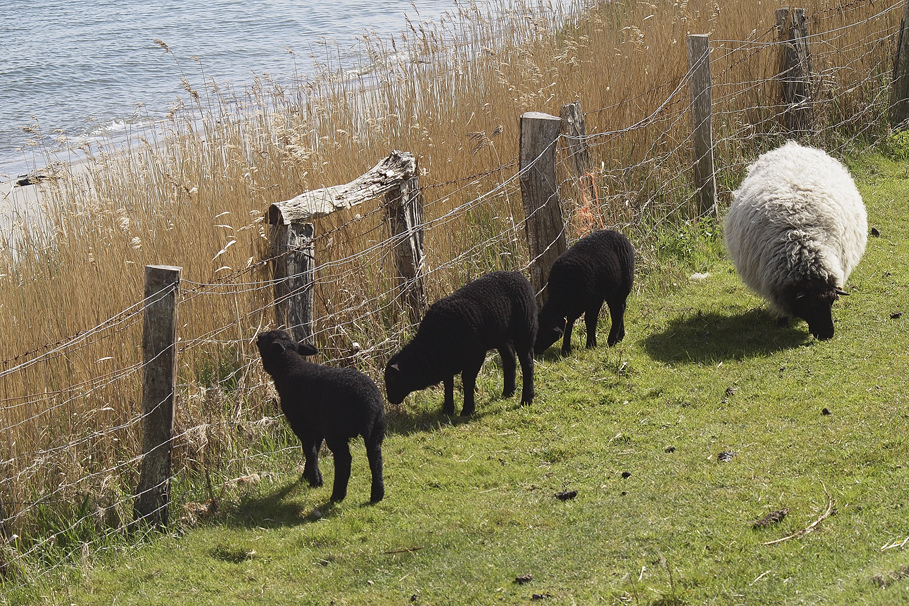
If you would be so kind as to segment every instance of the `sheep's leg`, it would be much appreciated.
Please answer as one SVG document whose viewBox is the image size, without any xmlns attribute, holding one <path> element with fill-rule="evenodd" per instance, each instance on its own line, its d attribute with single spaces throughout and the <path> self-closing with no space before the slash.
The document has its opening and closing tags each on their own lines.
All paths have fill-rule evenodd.
<svg viewBox="0 0 909 606">
<path fill-rule="evenodd" d="M 475 390 L 476 378 L 482 366 L 485 356 L 485 352 L 475 360 L 467 364 L 461 375 L 464 394 L 464 403 L 462 409 L 461 416 L 471 416 L 475 411 Z"/>
<path fill-rule="evenodd" d="M 332 495 L 329 499 L 333 502 L 338 502 L 343 501 L 347 493 L 347 488 L 351 472 L 351 464 L 352 458 L 347 440 L 343 439 L 329 441 L 328 445 L 333 454 L 335 463 L 335 471 Z"/>
<path fill-rule="evenodd" d="M 624 320 L 624 314 L 626 307 L 626 301 L 616 302 L 608 302 L 612 323 L 610 332 L 607 343 L 611 347 L 623 339 L 625 335 Z"/>
<path fill-rule="evenodd" d="M 567 317 L 566 320 L 564 335 L 563 337 L 562 354 L 566 356 L 570 354 L 571 350 L 571 337 L 575 321 L 577 320 L 578 316 L 573 317 Z"/>
<path fill-rule="evenodd" d="M 375 503 L 383 499 L 385 491 L 383 477 L 383 464 L 381 446 L 382 440 L 374 437 L 366 442 L 366 452 L 371 472 L 371 476 L 372 480 L 370 502 Z"/>
<path fill-rule="evenodd" d="M 586 341 L 586 348 L 590 349 L 597 346 L 596 333 L 598 318 L 604 301 L 600 301 L 593 305 L 585 311 L 585 322 L 587 334 Z M 613 326 L 615 326 L 615 322 L 613 319 Z M 610 333 L 610 340 L 612 336 L 612 333 Z"/>
<path fill-rule="evenodd" d="M 516 372 L 517 364 L 515 351 L 513 347 L 510 343 L 506 343 L 504 346 L 498 349 L 502 361 L 504 377 L 503 397 L 510 397 L 516 390 Z"/>
<path fill-rule="evenodd" d="M 444 393 L 443 414 L 451 416 L 454 415 L 454 406 L 453 393 L 454 377 L 450 376 L 443 379 L 444 389 Z"/>
<path fill-rule="evenodd" d="M 315 436 L 308 436 L 308 439 L 304 441 L 303 445 L 305 461 L 302 479 L 307 480 L 311 487 L 318 487 L 323 485 L 323 478 L 318 466 L 318 456 L 323 440 L 321 435 Z"/>
<path fill-rule="evenodd" d="M 527 405 L 531 404 L 534 394 L 534 367 L 533 350 L 532 347 L 518 354 L 522 370 L 522 386 L 521 405 Z"/>
</svg>

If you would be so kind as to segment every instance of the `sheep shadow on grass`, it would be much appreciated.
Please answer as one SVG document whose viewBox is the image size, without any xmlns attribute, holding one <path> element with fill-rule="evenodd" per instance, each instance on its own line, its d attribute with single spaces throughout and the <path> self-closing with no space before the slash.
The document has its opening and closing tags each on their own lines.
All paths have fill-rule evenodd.
<svg viewBox="0 0 909 606">
<path fill-rule="evenodd" d="M 463 402 L 457 397 L 461 394 L 456 387 L 456 411 L 454 415 L 447 415 L 442 412 L 442 404 L 443 396 L 441 388 L 429 391 L 431 403 L 427 409 L 425 402 L 417 406 L 410 406 L 406 403 L 397 406 L 391 405 L 386 406 L 387 434 L 403 436 L 435 430 L 443 426 L 458 426 L 462 424 L 475 422 L 489 414 L 493 414 L 489 409 L 489 405 L 499 400 L 509 400 L 514 399 L 514 407 L 520 406 L 515 395 L 508 398 L 503 398 L 500 392 L 491 394 L 487 398 L 485 393 L 478 390 L 480 396 L 476 410 L 469 416 L 461 416 L 459 412 Z"/>
<path fill-rule="evenodd" d="M 258 496 L 245 497 L 231 514 L 224 518 L 226 525 L 245 528 L 275 528 L 297 526 L 314 522 L 330 517 L 339 509 L 339 505 L 331 502 L 326 496 L 325 501 L 312 507 L 290 496 L 293 492 L 312 490 L 305 481 L 291 480 L 271 493 Z M 349 496 L 345 501 L 345 505 L 357 506 L 356 499 Z M 365 507 L 371 505 L 367 499 L 361 504 Z M 348 504 L 347 500 L 352 500 L 355 502 Z"/>
<path fill-rule="evenodd" d="M 754 308 L 746 312 L 728 315 L 714 312 L 703 313 L 699 310 L 679 316 L 671 320 L 667 329 L 648 335 L 643 342 L 645 350 L 652 358 L 663 362 L 680 363 L 695 363 L 734 360 L 764 355 L 808 344 L 813 341 L 804 322 L 792 319 L 788 326 L 779 326 L 776 316 L 766 309 Z"/>
</svg>

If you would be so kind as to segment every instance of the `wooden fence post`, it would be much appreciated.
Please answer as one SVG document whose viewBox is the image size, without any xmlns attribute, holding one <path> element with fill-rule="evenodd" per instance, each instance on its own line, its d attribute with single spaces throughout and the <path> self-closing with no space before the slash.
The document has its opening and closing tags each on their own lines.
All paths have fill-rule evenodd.
<svg viewBox="0 0 909 606">
<path fill-rule="evenodd" d="M 410 321 L 415 324 L 421 320 L 425 308 L 423 227 L 424 217 L 423 211 L 424 199 L 420 189 L 417 167 L 414 159 L 413 171 L 408 173 L 397 187 L 386 193 L 385 198 L 386 216 L 395 245 L 395 262 L 397 270 L 397 280 L 408 309 Z"/>
<path fill-rule="evenodd" d="M 711 212 L 716 213 L 716 188 L 713 151 L 712 128 L 712 101 L 711 74 L 709 56 L 709 40 L 707 35 L 687 35 L 687 49 L 689 68 L 691 72 L 691 97 L 692 141 L 694 157 L 694 182 L 697 192 L 699 216 L 704 216 Z"/>
<path fill-rule="evenodd" d="M 893 69 L 889 121 L 893 129 L 906 128 L 909 117 L 909 0 L 906 0 L 901 21 Z"/>
<path fill-rule="evenodd" d="M 576 175 L 579 181 L 584 204 L 584 208 L 588 208 L 590 203 L 597 204 L 597 194 L 595 181 L 589 158 L 584 115 L 579 100 L 562 106 L 560 111 L 561 123 L 561 132 L 565 135 L 569 151 L 569 156 L 574 166 Z M 595 209 L 599 215 L 599 207 Z M 602 217 L 600 221 L 602 227 Z"/>
<path fill-rule="evenodd" d="M 783 47 L 779 77 L 782 89 L 783 101 L 786 106 L 783 117 L 785 129 L 795 133 L 812 133 L 813 121 L 810 103 L 810 88 L 811 68 L 808 44 L 807 11 L 803 8 L 781 8 L 776 10 L 778 38 Z"/>
<path fill-rule="evenodd" d="M 522 115 L 520 121 L 520 181 L 523 205 L 526 219 L 526 231 L 531 261 L 530 270 L 530 280 L 541 302 L 545 300 L 542 293 L 551 267 L 557 257 L 567 249 L 556 174 L 556 143 L 562 122 L 560 118 L 540 112 L 529 112 Z"/>
<path fill-rule="evenodd" d="M 312 225 L 306 222 L 357 206 L 366 201 L 385 197 L 386 213 L 396 245 L 396 263 L 399 274 L 398 279 L 415 322 L 421 317 L 425 298 L 423 287 L 423 201 L 418 182 L 416 160 L 412 153 L 395 150 L 368 171 L 349 183 L 304 192 L 293 199 L 271 204 L 265 217 L 272 226 L 272 256 L 275 260 L 274 271 L 276 282 L 276 322 L 302 332 L 294 334 L 297 341 L 312 341 L 312 286 L 313 280 Z M 294 258 L 284 264 L 284 257 Z M 281 306 L 293 311 L 285 312 Z"/>
<path fill-rule="evenodd" d="M 276 325 L 285 328 L 297 342 L 306 342 L 314 345 L 313 332 L 314 250 L 313 242 L 314 228 L 312 223 L 294 221 L 288 224 L 280 222 L 271 224 L 270 239 L 270 255 L 272 262 L 274 284 L 275 316 Z"/>
<path fill-rule="evenodd" d="M 142 349 L 144 366 L 143 383 L 143 455 L 139 480 L 134 505 L 134 520 L 144 520 L 154 526 L 166 526 L 168 521 L 175 393 L 176 387 L 176 351 L 177 297 L 182 268 L 169 266 L 145 266 L 145 311 Z"/>
</svg>

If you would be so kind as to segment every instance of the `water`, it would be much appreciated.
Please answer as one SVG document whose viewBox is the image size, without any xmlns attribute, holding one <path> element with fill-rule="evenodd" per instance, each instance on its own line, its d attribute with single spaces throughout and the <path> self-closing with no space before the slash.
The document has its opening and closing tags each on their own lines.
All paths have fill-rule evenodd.
<svg viewBox="0 0 909 606">
<path fill-rule="evenodd" d="M 65 136 L 68 147 L 96 137 L 114 138 L 137 120 L 162 117 L 184 92 L 181 83 L 181 68 L 195 88 L 203 85 L 202 73 L 220 83 L 229 82 L 238 88 L 266 73 L 279 82 L 289 79 L 294 72 L 294 58 L 298 72 L 311 72 L 311 54 L 325 57 L 324 40 L 346 61 L 354 61 L 358 51 L 357 37 L 371 31 L 386 39 L 406 28 L 405 15 L 413 21 L 436 20 L 456 5 L 450 0 L 156 0 L 3 0 L 0 15 L 0 182 L 40 166 L 43 159 L 35 160 L 34 135 L 22 130 L 38 123 L 44 144 L 59 148 Z M 154 42 L 155 38 L 168 44 L 172 56 Z"/>
</svg>

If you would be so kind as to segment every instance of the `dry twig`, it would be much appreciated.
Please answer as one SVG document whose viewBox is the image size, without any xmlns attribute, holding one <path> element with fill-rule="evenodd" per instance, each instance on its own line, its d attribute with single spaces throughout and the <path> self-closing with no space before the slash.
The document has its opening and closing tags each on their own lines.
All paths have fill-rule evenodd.
<svg viewBox="0 0 909 606">
<path fill-rule="evenodd" d="M 820 517 L 807 527 L 785 537 L 763 543 L 765 545 L 771 545 L 783 542 L 792 539 L 801 537 L 813 531 L 822 521 L 835 513 L 835 500 L 828 494 L 828 505 L 826 510 Z"/>
</svg>

